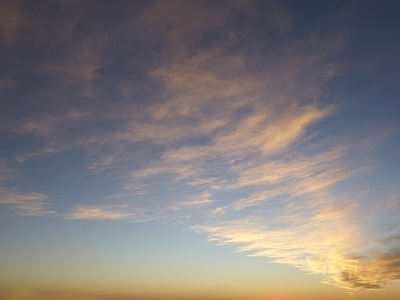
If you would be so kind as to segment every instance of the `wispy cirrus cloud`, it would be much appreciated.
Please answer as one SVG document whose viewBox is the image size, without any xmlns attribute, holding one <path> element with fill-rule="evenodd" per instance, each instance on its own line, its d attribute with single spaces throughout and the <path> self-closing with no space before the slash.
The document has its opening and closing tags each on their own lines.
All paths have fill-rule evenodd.
<svg viewBox="0 0 400 300">
<path fill-rule="evenodd" d="M 291 265 L 308 272 L 323 275 L 325 282 L 346 289 L 351 294 L 364 290 L 382 290 L 385 284 L 399 280 L 398 265 L 398 249 L 395 242 L 387 251 L 380 250 L 380 241 L 371 239 L 354 221 L 354 204 L 315 209 L 304 213 L 290 214 L 280 217 L 284 220 L 280 224 L 275 220 L 269 221 L 260 216 L 224 222 L 213 225 L 201 225 L 193 227 L 196 232 L 207 233 L 211 241 L 217 241 L 221 244 L 231 244 L 238 245 L 240 251 L 249 252 L 251 256 L 264 256 L 270 258 L 273 262 Z"/>
<path fill-rule="evenodd" d="M 239 249 L 314 273 L 323 274 L 326 281 L 354 292 L 364 289 L 377 289 L 398 278 L 398 240 L 394 240 L 383 252 L 380 240 L 369 236 L 361 214 L 371 206 L 360 192 L 363 172 L 371 168 L 371 153 L 365 150 L 379 145 L 387 134 L 350 132 L 345 138 L 337 132 L 328 137 L 326 121 L 337 113 L 337 106 L 323 102 L 329 81 L 340 75 L 341 65 L 332 58 L 345 43 L 345 34 L 320 35 L 313 33 L 300 37 L 292 35 L 295 29 L 292 13 L 275 3 L 267 4 L 270 9 L 262 12 L 254 2 L 158 1 L 122 11 L 113 11 L 119 18 L 107 16 L 112 7 L 106 6 L 90 15 L 85 4 L 59 3 L 60 19 L 54 20 L 38 8 L 35 17 L 21 5 L 7 2 L 8 17 L 0 21 L 8 55 L 15 55 L 35 38 L 31 51 L 38 54 L 37 59 L 24 58 L 25 77 L 44 79 L 30 93 L 14 96 L 19 101 L 6 107 L 12 112 L 0 119 L 0 128 L 17 136 L 29 135 L 40 141 L 34 150 L 21 149 L 6 159 L 22 165 L 33 158 L 59 155 L 72 149 L 79 149 L 87 158 L 86 170 L 95 174 L 107 174 L 116 184 L 113 191 L 96 202 L 71 204 L 69 213 L 55 215 L 70 219 L 144 221 L 157 218 L 177 217 L 181 212 L 195 217 L 193 229 L 223 244 L 239 244 Z M 0 192 L 1 202 L 24 215 L 40 215 L 52 213 L 44 208 L 48 198 L 42 192 L 26 193 L 4 187 Z M 9 92 L 18 84 L 20 65 L 6 65 L 14 71 L 0 79 L 0 88 Z M 30 109 L 16 115 L 21 101 Z M 283 42 L 276 42 L 276 35 L 283 37 Z M 394 197 L 391 201 L 396 205 L 400 199 Z M 367 159 L 361 165 L 357 162 L 363 157 Z M 27 24 L 35 24 L 31 30 Z"/>
<path fill-rule="evenodd" d="M 37 216 L 50 215 L 55 213 L 55 211 L 49 208 L 51 202 L 48 196 L 42 193 L 32 192 L 24 192 L 17 188 L 14 183 L 16 179 L 16 171 L 11 168 L 4 159 L 0 159 L 0 207 L 5 208 L 10 212 L 24 216 Z"/>
<path fill-rule="evenodd" d="M 140 122 L 132 120 L 118 137 L 126 143 L 148 141 L 165 148 L 149 165 L 131 173 L 134 182 L 146 182 L 151 187 L 152 180 L 163 184 L 167 190 L 170 183 L 184 187 L 195 186 L 211 195 L 216 200 L 210 203 L 208 225 L 193 226 L 196 232 L 208 233 L 210 239 L 225 244 L 238 244 L 240 251 L 250 251 L 253 255 L 266 256 L 277 262 L 288 264 L 312 273 L 323 274 L 326 282 L 346 289 L 351 293 L 366 289 L 381 289 L 383 285 L 399 278 L 395 268 L 384 271 L 382 276 L 367 275 L 371 267 L 379 269 L 378 257 L 386 257 L 385 252 L 373 253 L 368 242 L 368 230 L 361 226 L 362 207 L 368 205 L 360 198 L 346 192 L 334 192 L 346 181 L 355 179 L 368 165 L 361 167 L 349 162 L 361 144 L 368 145 L 368 138 L 360 137 L 349 145 L 314 144 L 308 130 L 315 124 L 334 113 L 334 107 L 320 105 L 317 100 L 323 92 L 324 85 L 335 75 L 335 66 L 325 61 L 326 57 L 337 50 L 333 42 L 327 45 L 314 39 L 285 49 L 290 54 L 268 65 L 261 81 L 247 68 L 248 58 L 244 55 L 226 55 L 226 44 L 192 56 L 181 56 L 170 64 L 153 72 L 165 85 L 167 98 L 144 113 Z"/>
<path fill-rule="evenodd" d="M 126 219 L 134 215 L 130 212 L 126 212 L 126 206 L 119 207 L 117 206 L 94 206 L 82 205 L 78 205 L 74 207 L 74 212 L 69 215 L 65 217 L 68 219 L 84 219 L 107 220 L 111 220 Z"/>
<path fill-rule="evenodd" d="M 50 215 L 55 213 L 55 211 L 48 208 L 50 202 L 48 196 L 41 193 L 37 193 L 33 192 L 29 193 L 25 193 L 11 188 L 0 187 L 0 206 L 6 207 L 13 212 L 19 215 L 24 216 L 37 216 Z"/>
</svg>

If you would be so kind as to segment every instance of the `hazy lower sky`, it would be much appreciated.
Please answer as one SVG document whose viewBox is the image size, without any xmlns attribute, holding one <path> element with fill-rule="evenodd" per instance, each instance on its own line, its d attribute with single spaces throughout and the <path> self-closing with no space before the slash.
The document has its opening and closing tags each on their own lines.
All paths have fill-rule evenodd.
<svg viewBox="0 0 400 300">
<path fill-rule="evenodd" d="M 7 300 L 77 299 L 82 300 L 174 299 L 245 300 L 336 300 L 349 298 L 395 300 L 400 292 L 400 1 L 165 1 L 2 1 L 0 6 L 0 298 Z"/>
</svg>

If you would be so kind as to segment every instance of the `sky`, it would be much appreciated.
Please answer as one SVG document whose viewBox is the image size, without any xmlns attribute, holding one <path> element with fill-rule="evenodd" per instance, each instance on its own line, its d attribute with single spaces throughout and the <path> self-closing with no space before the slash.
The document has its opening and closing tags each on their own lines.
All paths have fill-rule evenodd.
<svg viewBox="0 0 400 300">
<path fill-rule="evenodd" d="M 397 299 L 400 292 L 400 42 L 400 2 L 394 1 L 123 1 L 37 1 L 1 0 L 0 8 L 0 298 L 7 300 L 69 299 L 88 300 L 201 300 L 282 300 Z"/>
</svg>

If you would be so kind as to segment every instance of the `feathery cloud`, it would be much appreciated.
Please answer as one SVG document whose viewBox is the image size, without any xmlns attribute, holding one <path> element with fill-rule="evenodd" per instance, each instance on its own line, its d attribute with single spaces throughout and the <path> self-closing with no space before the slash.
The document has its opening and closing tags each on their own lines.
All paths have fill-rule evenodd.
<svg viewBox="0 0 400 300">
<path fill-rule="evenodd" d="M 336 132 L 328 138 L 322 123 L 337 113 L 337 107 L 321 102 L 330 81 L 339 75 L 342 66 L 332 58 L 345 43 L 345 34 L 319 35 L 315 33 L 299 37 L 294 35 L 295 26 L 292 14 L 275 2 L 267 3 L 268 9 L 261 11 L 253 1 L 161 1 L 145 3 L 118 11 L 118 19 L 108 16 L 110 5 L 91 13 L 86 3 L 57 3 L 58 17 L 48 15 L 40 4 L 32 14 L 19 2 L 5 1 L 0 4 L 0 29 L 6 57 L 15 57 L 26 47 L 33 54 L 22 57 L 18 64 L 4 58 L 7 76 L 0 77 L 0 92 L 8 92 L 11 100 L 6 105 L 9 112 L 0 119 L 0 129 L 10 135 L 35 139 L 36 149 L 21 147 L 3 160 L 17 164 L 16 171 L 33 158 L 56 156 L 75 148 L 86 155 L 88 172 L 92 175 L 103 174 L 116 183 L 113 190 L 95 203 L 74 203 L 69 214 L 57 214 L 45 208 L 51 199 L 42 192 L 26 192 L 0 183 L 0 204 L 24 215 L 52 214 L 70 219 L 145 221 L 157 218 L 176 217 L 183 213 L 196 216 L 194 231 L 207 233 L 213 241 L 240 245 L 239 249 L 314 273 L 323 274 L 326 281 L 352 291 L 381 288 L 385 283 L 398 279 L 398 243 L 396 239 L 383 251 L 382 241 L 373 238 L 367 243 L 368 232 L 360 215 L 372 206 L 358 194 L 361 174 L 370 167 L 369 160 L 360 165 L 356 160 L 369 157 L 362 148 L 373 150 L 388 135 L 369 132 L 370 138 L 350 131 L 345 139 Z M 25 93 L 22 78 L 34 85 Z M 392 197 L 392 206 L 397 206 L 399 198 Z M 20 94 L 13 94 L 14 88 L 22 86 Z M 8 173 L 0 171 L 1 179 L 6 178 Z M 41 84 L 35 84 L 34 78 L 41 78 Z M 282 42 L 276 42 L 276 36 L 282 37 Z M 353 193 L 347 186 L 354 184 Z M 119 198 L 116 206 L 114 192 Z"/>
</svg>

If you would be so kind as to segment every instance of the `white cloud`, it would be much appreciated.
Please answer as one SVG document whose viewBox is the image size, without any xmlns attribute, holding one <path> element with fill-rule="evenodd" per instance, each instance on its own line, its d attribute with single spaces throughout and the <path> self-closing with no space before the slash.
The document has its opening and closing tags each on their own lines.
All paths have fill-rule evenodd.
<svg viewBox="0 0 400 300">
<path fill-rule="evenodd" d="M 361 232 L 353 218 L 353 205 L 323 209 L 318 214 L 318 209 L 310 210 L 307 214 L 293 215 L 292 221 L 277 225 L 266 217 L 250 217 L 238 220 L 217 223 L 213 225 L 200 225 L 192 228 L 197 232 L 204 232 L 208 234 L 211 241 L 215 240 L 222 244 L 229 244 L 238 245 L 239 251 L 250 252 L 250 256 L 263 256 L 271 258 L 273 262 L 288 264 L 308 272 L 324 275 L 324 282 L 332 284 L 348 290 L 351 294 L 366 289 L 378 290 L 383 289 L 384 284 L 400 279 L 398 271 L 398 252 L 395 248 L 387 252 L 368 252 L 363 245 L 365 236 Z M 376 241 L 369 241 L 375 243 L 379 247 Z"/>
<path fill-rule="evenodd" d="M 49 199 L 46 195 L 39 193 L 24 193 L 13 189 L 2 187 L 0 185 L 0 206 L 3 206 L 9 209 L 13 212 L 20 215 L 25 216 L 39 216 L 48 215 L 56 212 L 47 208 L 50 203 Z"/>
<path fill-rule="evenodd" d="M 66 216 L 67 219 L 86 219 L 107 220 L 111 220 L 126 219 L 133 218 L 134 214 L 128 210 L 126 206 L 94 206 L 82 205 L 78 205 L 74 207 L 74 211 L 69 215 Z"/>
<path fill-rule="evenodd" d="M 185 201 L 178 201 L 172 204 L 168 209 L 175 211 L 178 211 L 184 209 L 197 209 L 200 207 L 204 206 L 208 206 L 214 202 L 212 199 L 210 199 L 211 194 L 208 192 L 203 192 L 203 193 L 199 195 L 193 196 L 189 200 Z"/>
</svg>

